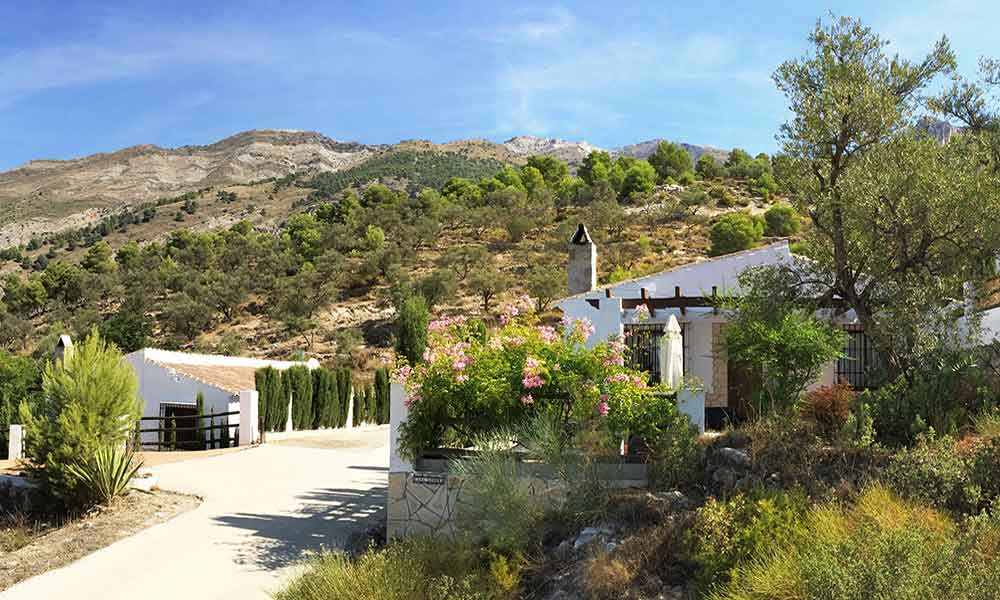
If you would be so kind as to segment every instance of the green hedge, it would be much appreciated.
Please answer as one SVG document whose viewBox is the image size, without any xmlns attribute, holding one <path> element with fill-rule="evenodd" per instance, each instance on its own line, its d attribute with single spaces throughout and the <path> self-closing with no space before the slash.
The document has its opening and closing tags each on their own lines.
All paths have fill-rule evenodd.
<svg viewBox="0 0 1000 600">
<path fill-rule="evenodd" d="M 311 370 L 304 366 L 294 366 L 283 372 L 267 366 L 256 371 L 255 381 L 260 403 L 260 423 L 264 431 L 284 431 L 291 401 L 293 428 L 297 430 L 346 427 L 350 405 L 353 401 L 353 425 L 369 424 L 384 424 L 389 422 L 390 382 L 388 369 L 380 368 L 375 373 L 373 384 L 354 384 L 352 371 L 346 367 L 333 370 L 321 368 Z"/>
</svg>

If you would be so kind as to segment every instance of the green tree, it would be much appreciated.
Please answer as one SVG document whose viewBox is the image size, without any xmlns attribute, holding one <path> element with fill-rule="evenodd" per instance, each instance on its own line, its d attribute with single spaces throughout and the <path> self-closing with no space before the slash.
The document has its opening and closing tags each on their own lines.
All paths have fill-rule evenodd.
<svg viewBox="0 0 1000 600">
<path fill-rule="evenodd" d="M 568 175 L 568 166 L 563 162 L 554 157 L 538 155 L 532 155 L 527 160 L 527 165 L 536 169 L 540 172 L 547 185 L 552 186 L 556 185 L 564 177 Z"/>
<path fill-rule="evenodd" d="M 712 155 L 704 152 L 699 158 L 695 165 L 695 171 L 702 179 L 714 179 L 724 175 L 724 169 Z"/>
<path fill-rule="evenodd" d="M 489 313 L 491 302 L 499 295 L 511 288 L 513 284 L 510 275 L 498 267 L 494 260 L 489 260 L 473 269 L 470 274 L 468 280 L 469 289 L 481 299 L 483 313 Z"/>
<path fill-rule="evenodd" d="M 420 294 L 412 294 L 403 299 L 401 305 L 397 307 L 396 332 L 396 349 L 399 354 L 406 358 L 411 365 L 415 365 L 422 359 L 427 339 L 427 327 L 429 323 L 429 313 L 425 299 Z"/>
<path fill-rule="evenodd" d="M 312 428 L 314 422 L 313 405 L 313 380 L 309 367 L 297 365 L 288 369 L 284 375 L 288 378 L 292 396 L 292 412 L 293 428 L 297 430 L 303 430 Z"/>
<path fill-rule="evenodd" d="M 117 267 L 114 258 L 114 254 L 110 246 L 107 242 L 102 240 L 90 247 L 81 261 L 80 265 L 86 270 L 92 273 L 103 274 L 113 272 Z"/>
<path fill-rule="evenodd" d="M 610 174 L 613 164 L 612 158 L 608 152 L 597 150 L 592 150 L 584 159 L 576 174 L 589 185 L 593 186 L 599 182 L 610 182 Z"/>
<path fill-rule="evenodd" d="M 735 212 L 725 214 L 713 225 L 710 231 L 711 248 L 709 253 L 713 256 L 717 256 L 751 248 L 762 238 L 764 228 L 763 221 L 754 218 L 744 213 Z"/>
<path fill-rule="evenodd" d="M 793 207 L 786 204 L 776 204 L 767 210 L 764 215 L 766 226 L 765 233 L 770 236 L 779 236 L 783 237 L 793 235 L 799 231 L 800 227 L 799 216 Z"/>
<path fill-rule="evenodd" d="M 684 173 L 692 170 L 693 166 L 690 154 L 679 146 L 665 141 L 661 141 L 654 152 L 647 160 L 654 169 L 662 181 L 669 177 L 676 180 Z"/>
<path fill-rule="evenodd" d="M 657 176 L 655 169 L 646 161 L 638 160 L 626 171 L 621 190 L 622 197 L 628 198 L 650 192 L 655 185 Z"/>
<path fill-rule="evenodd" d="M 19 406 L 22 402 L 29 404 L 29 409 L 34 410 L 42 397 L 41 383 L 42 379 L 42 370 L 41 363 L 30 358 L 15 355 L 0 351 L 0 456 L 5 456 L 8 448 L 8 434 L 10 424 L 20 422 L 17 417 Z"/>
<path fill-rule="evenodd" d="M 887 42 L 856 20 L 841 17 L 828 26 L 819 23 L 810 37 L 811 51 L 804 57 L 783 63 L 773 77 L 789 101 L 792 117 L 779 134 L 784 156 L 783 185 L 814 226 L 810 230 L 811 265 L 829 281 L 824 295 L 840 297 L 855 314 L 886 363 L 891 378 L 907 372 L 929 348 L 936 346 L 942 337 L 935 331 L 946 311 L 942 310 L 946 298 L 960 296 L 962 282 L 982 280 L 982 265 L 999 250 L 996 215 L 1000 209 L 996 172 L 983 171 L 981 165 L 989 163 L 989 153 L 977 143 L 976 136 L 942 145 L 914 133 L 913 114 L 923 106 L 924 93 L 937 77 L 952 72 L 956 61 L 945 38 L 940 39 L 926 57 L 915 62 L 885 53 Z"/>
<path fill-rule="evenodd" d="M 753 365 L 762 378 L 765 395 L 760 412 L 789 411 L 794 407 L 807 386 L 817 380 L 824 366 L 842 355 L 847 338 L 843 331 L 815 317 L 815 299 L 802 296 L 801 276 L 792 267 L 755 267 L 743 271 L 739 278 L 740 295 L 726 300 L 731 319 L 725 333 L 726 352 L 729 357 Z"/>
<path fill-rule="evenodd" d="M 77 344 L 59 360 L 46 366 L 42 379 L 43 398 L 36 408 L 22 402 L 19 412 L 26 429 L 26 456 L 29 467 L 44 485 L 45 490 L 60 504 L 71 506 L 89 501 L 87 490 L 80 488 L 78 479 L 71 473 L 69 467 L 94 454 L 99 447 L 120 445 L 132 437 L 135 425 L 141 414 L 141 402 L 138 396 L 138 383 L 132 368 L 117 348 L 106 343 L 95 330 Z"/>
<path fill-rule="evenodd" d="M 128 306 L 124 306 L 100 324 L 99 329 L 101 335 L 107 342 L 115 344 L 119 349 L 126 353 L 141 349 L 147 346 L 147 341 L 153 334 L 151 319 L 144 314 Z"/>
</svg>

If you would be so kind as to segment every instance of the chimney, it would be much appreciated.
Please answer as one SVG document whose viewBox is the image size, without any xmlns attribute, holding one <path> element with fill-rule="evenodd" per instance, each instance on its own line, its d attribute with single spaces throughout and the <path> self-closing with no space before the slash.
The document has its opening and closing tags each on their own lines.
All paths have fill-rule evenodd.
<svg viewBox="0 0 1000 600">
<path fill-rule="evenodd" d="M 596 288 L 597 274 L 597 250 L 584 225 L 580 224 L 569 245 L 568 282 L 569 294 L 575 294 L 590 291 Z"/>
<path fill-rule="evenodd" d="M 59 338 L 54 350 L 53 355 L 55 362 L 61 361 L 65 355 L 72 351 L 73 343 L 71 337 L 68 335 L 62 334 Z"/>
</svg>

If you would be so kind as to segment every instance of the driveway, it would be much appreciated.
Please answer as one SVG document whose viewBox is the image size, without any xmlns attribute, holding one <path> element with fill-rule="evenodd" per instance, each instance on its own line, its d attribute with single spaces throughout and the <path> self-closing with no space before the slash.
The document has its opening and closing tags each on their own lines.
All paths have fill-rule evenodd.
<svg viewBox="0 0 1000 600">
<path fill-rule="evenodd" d="M 388 427 L 355 431 L 343 430 L 267 444 L 253 449 L 155 467 L 161 488 L 200 495 L 205 501 L 195 509 L 104 548 L 68 566 L 22 582 L 0 594 L 1 600 L 32 600 L 66 598 L 77 600 L 107 600 L 246 599 L 265 598 L 290 575 L 295 563 L 308 552 L 324 547 L 341 549 L 358 543 L 367 528 L 380 523 L 384 515 L 388 459 Z"/>
</svg>

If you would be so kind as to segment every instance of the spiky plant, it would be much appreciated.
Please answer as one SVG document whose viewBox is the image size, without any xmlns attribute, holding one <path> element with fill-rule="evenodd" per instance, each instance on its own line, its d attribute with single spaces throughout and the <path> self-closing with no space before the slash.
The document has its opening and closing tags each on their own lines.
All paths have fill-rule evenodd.
<svg viewBox="0 0 1000 600">
<path fill-rule="evenodd" d="M 68 469 L 78 481 L 86 495 L 93 501 L 108 506 L 117 498 L 127 493 L 130 482 L 142 465 L 142 460 L 137 460 L 133 451 L 110 445 L 105 445 L 98 448 L 90 458 L 68 465 Z"/>
</svg>

